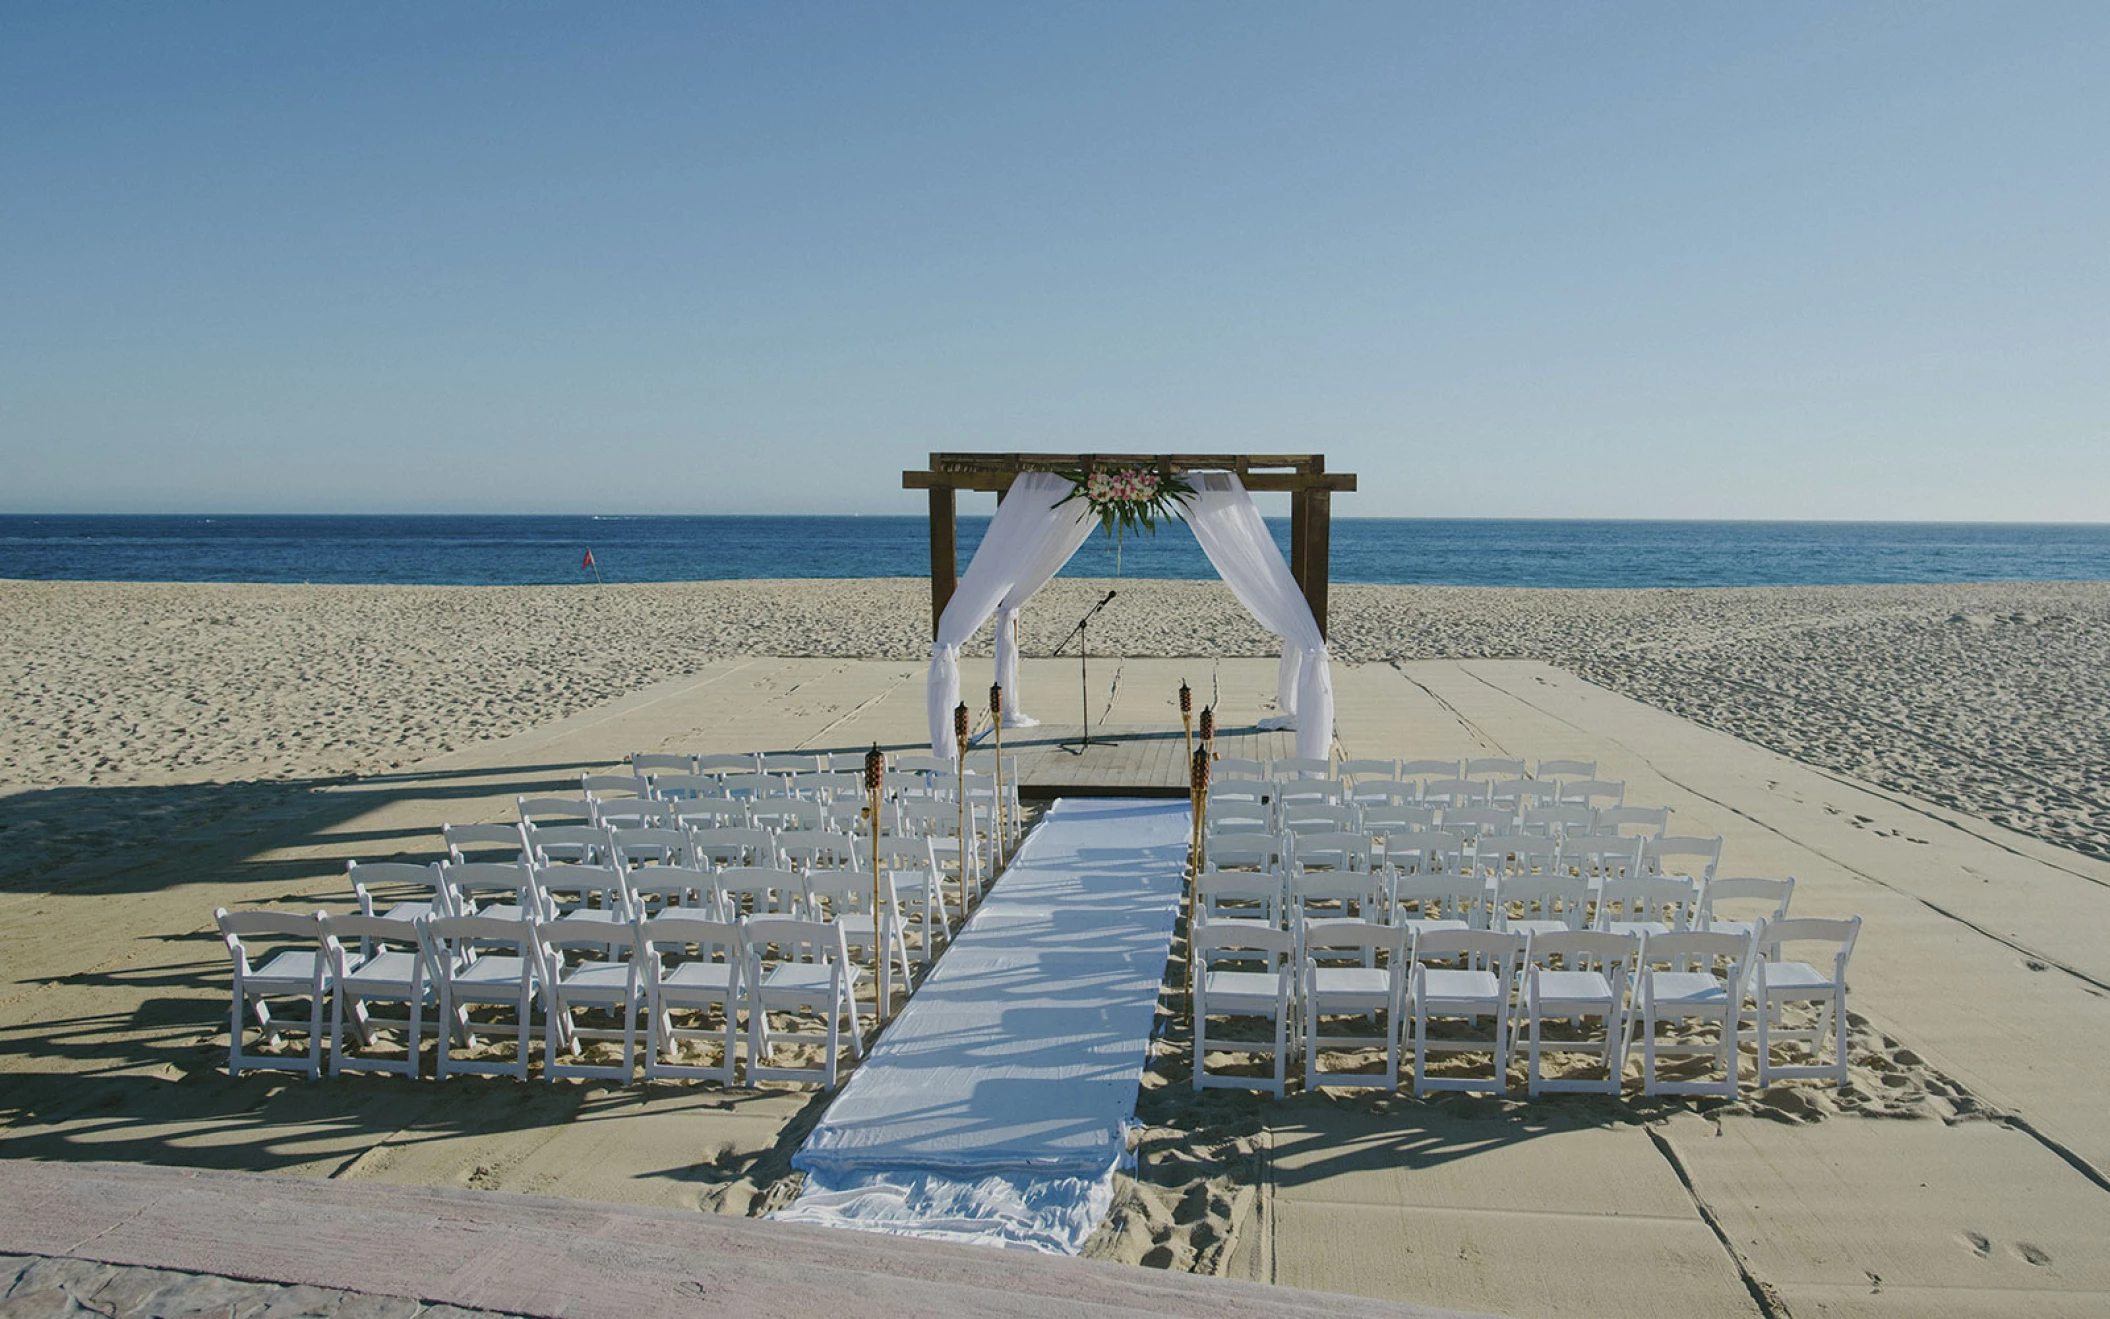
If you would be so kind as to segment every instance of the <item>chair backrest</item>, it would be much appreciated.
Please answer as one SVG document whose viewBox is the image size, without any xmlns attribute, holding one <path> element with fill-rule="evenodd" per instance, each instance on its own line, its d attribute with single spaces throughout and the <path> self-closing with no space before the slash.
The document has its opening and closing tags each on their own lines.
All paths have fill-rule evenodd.
<svg viewBox="0 0 2110 1319">
<path fill-rule="evenodd" d="M 592 824 L 593 806 L 589 799 L 546 796 L 521 796 L 516 799 L 517 814 L 523 822 L 545 823 L 550 825 L 567 823 Z"/>
<path fill-rule="evenodd" d="M 757 866 L 734 866 L 715 872 L 711 878 L 714 887 L 725 903 L 724 912 L 728 917 L 746 915 L 752 918 L 791 913 L 805 895 L 804 877 L 793 871 Z"/>
<path fill-rule="evenodd" d="M 1541 759 L 1536 766 L 1535 777 L 1542 779 L 1595 779 L 1598 762 L 1594 760 L 1566 759 Z"/>
<path fill-rule="evenodd" d="M 842 869 L 847 871 L 855 867 L 854 847 L 850 835 L 822 828 L 781 832 L 776 839 L 777 854 L 789 868 L 811 871 Z"/>
<path fill-rule="evenodd" d="M 1329 779 L 1333 777 L 1334 769 L 1330 759 L 1299 757 L 1288 757 L 1269 760 L 1267 769 L 1268 777 L 1277 781 L 1286 781 L 1302 779 Z"/>
<path fill-rule="evenodd" d="M 1196 877 L 1195 888 L 1197 910 L 1201 921 L 1236 919 L 1257 920 L 1271 926 L 1281 923 L 1284 896 L 1282 878 L 1275 873 L 1235 870 L 1209 870 Z"/>
<path fill-rule="evenodd" d="M 727 774 L 756 772 L 759 757 L 752 753 L 713 753 L 697 755 L 695 759 L 695 770 L 697 774 L 721 778 Z"/>
<path fill-rule="evenodd" d="M 1512 831 L 1517 819 L 1516 811 L 1506 807 L 1472 806 L 1443 807 L 1440 817 L 1441 827 L 1446 831 L 1475 836 L 1482 833 L 1506 833 Z"/>
<path fill-rule="evenodd" d="M 610 831 L 614 863 L 621 867 L 648 865 L 688 865 L 693 863 L 692 837 L 690 831 L 677 828 L 653 827 L 619 828 Z"/>
<path fill-rule="evenodd" d="M 391 944 L 407 950 L 420 949 L 418 934 L 414 923 L 358 914 L 336 915 L 318 912 L 320 937 L 333 976 L 341 980 L 353 972 L 346 950 L 347 943 L 363 949 L 361 956 L 378 956 L 389 951 Z M 425 969 L 423 956 L 412 958 L 410 969 L 412 981 L 422 980 Z"/>
<path fill-rule="evenodd" d="M 633 773 L 642 777 L 652 778 L 661 775 L 695 775 L 695 759 L 693 755 L 662 753 L 633 753 L 630 758 L 630 765 Z"/>
<path fill-rule="evenodd" d="M 1622 877 L 1640 873 L 1641 839 L 1612 835 L 1564 835 L 1560 840 L 1562 866 L 1586 877 Z"/>
<path fill-rule="evenodd" d="M 526 854 L 520 824 L 516 822 L 465 825 L 443 824 L 442 835 L 450 860 L 475 860 L 493 851 L 504 851 L 508 860 L 523 859 Z"/>
<path fill-rule="evenodd" d="M 1212 800 L 1204 808 L 1204 833 L 1212 835 L 1228 832 L 1268 832 L 1272 830 L 1273 815 L 1269 807 L 1257 802 Z"/>
<path fill-rule="evenodd" d="M 842 921 L 817 921 L 789 915 L 758 915 L 747 918 L 743 927 L 743 942 L 752 968 L 767 960 L 779 962 L 803 962 L 829 966 L 838 974 L 847 974 L 849 964 L 847 931 Z"/>
<path fill-rule="evenodd" d="M 1467 843 L 1463 835 L 1443 830 L 1427 830 L 1387 836 L 1385 860 L 1402 873 L 1437 874 L 1455 875 L 1463 872 Z"/>
<path fill-rule="evenodd" d="M 1340 777 L 1354 780 L 1360 786 L 1365 779 L 1376 781 L 1396 781 L 1399 777 L 1397 759 L 1354 758 L 1341 760 L 1335 767 L 1335 773 Z"/>
<path fill-rule="evenodd" d="M 531 883 L 544 919 L 561 919 L 581 910 L 594 910 L 613 914 L 627 920 L 629 916 L 628 894 L 622 872 L 612 866 L 589 864 L 565 864 L 550 866 L 537 865 L 531 868 Z"/>
<path fill-rule="evenodd" d="M 323 911 L 291 912 L 256 910 L 235 911 L 219 908 L 214 911 L 215 920 L 230 954 L 243 974 L 250 971 L 245 940 L 265 938 L 319 943 L 323 937 Z M 399 921 L 393 925 L 399 937 L 404 926 Z"/>
<path fill-rule="evenodd" d="M 1250 758 L 1230 756 L 1219 756 L 1212 763 L 1211 772 L 1212 780 L 1243 779 L 1265 782 L 1269 780 L 1267 762 Z"/>
<path fill-rule="evenodd" d="M 1364 832 L 1387 837 L 1395 833 L 1435 828 L 1437 814 L 1435 808 L 1411 805 L 1391 805 L 1377 803 L 1364 805 L 1360 813 L 1360 827 Z"/>
<path fill-rule="evenodd" d="M 649 781 L 654 795 L 661 800 L 678 801 L 689 798 L 710 798 L 723 796 L 723 783 L 719 776 L 679 772 L 651 774 Z"/>
<path fill-rule="evenodd" d="M 1206 802 L 1212 807 L 1220 803 L 1240 803 L 1263 806 L 1269 799 L 1273 785 L 1264 780 L 1256 778 L 1220 778 L 1212 776 L 1207 792 Z"/>
<path fill-rule="evenodd" d="M 868 938 L 875 882 L 869 874 L 848 869 L 817 870 L 803 876 L 804 910 L 810 918 L 828 920 L 863 917 Z M 880 900 L 885 908 L 899 913 L 900 907 L 893 870 L 882 870 L 878 878 Z"/>
<path fill-rule="evenodd" d="M 449 915 L 463 916 L 473 915 L 477 907 L 490 904 L 511 905 L 523 903 L 529 884 L 528 866 L 517 862 L 441 862 L 440 878 L 449 891 Z"/>
<path fill-rule="evenodd" d="M 563 950 L 590 947 L 604 950 L 613 943 L 625 951 L 634 950 L 635 924 L 628 922 L 616 925 L 601 921 L 559 918 L 535 923 L 534 930 L 537 946 L 542 951 L 544 971 L 555 973 L 564 966 Z"/>
<path fill-rule="evenodd" d="M 798 794 L 810 800 L 831 801 L 848 799 L 861 802 L 864 796 L 862 776 L 856 773 L 833 771 L 820 771 L 799 776 L 793 785 Z"/>
<path fill-rule="evenodd" d="M 727 772 L 722 778 L 722 790 L 725 795 L 750 802 L 765 798 L 789 795 L 781 776 L 766 774 L 757 771 Z"/>
<path fill-rule="evenodd" d="M 1277 873 L 1284 869 L 1289 847 L 1280 836 L 1264 832 L 1255 831 L 1242 833 L 1226 833 L 1205 838 L 1203 848 L 1203 863 L 1206 870 L 1241 870 Z"/>
<path fill-rule="evenodd" d="M 934 872 L 938 867 L 933 840 L 925 836 L 883 833 L 878 841 L 878 869 L 890 871 Z M 859 869 L 872 865 L 873 841 L 868 833 L 852 835 L 852 855 Z"/>
<path fill-rule="evenodd" d="M 1462 777 L 1473 779 L 1504 777 L 1513 778 L 1522 777 L 1526 771 L 1526 762 L 1521 759 L 1495 757 L 1469 758 L 1465 763 Z"/>
<path fill-rule="evenodd" d="M 1423 759 L 1403 759 L 1399 764 L 1396 775 L 1401 780 L 1456 779 L 1461 777 L 1461 762 L 1457 760 Z"/>
<path fill-rule="evenodd" d="M 1483 925 L 1485 913 L 1480 910 L 1484 899 L 1484 883 L 1476 876 L 1439 872 L 1424 872 L 1398 875 L 1393 883 L 1393 903 L 1405 919 L 1463 921 L 1470 925 Z"/>
<path fill-rule="evenodd" d="M 1293 938 L 1289 931 L 1255 922 L 1235 921 L 1200 923 L 1190 935 L 1196 958 L 1206 964 L 1213 954 L 1226 953 L 1246 955 L 1237 960 L 1250 960 L 1255 954 L 1265 958 L 1273 969 L 1285 969 L 1292 954 Z"/>
<path fill-rule="evenodd" d="M 1347 800 L 1347 785 L 1337 780 L 1318 778 L 1291 778 L 1276 782 L 1272 795 L 1279 809 L 1295 804 L 1324 804 L 1339 805 Z"/>
<path fill-rule="evenodd" d="M 1591 885 L 1588 880 L 1578 876 L 1542 875 L 1503 875 L 1496 879 L 1492 922 L 1499 928 L 1511 919 L 1560 920 L 1571 929 L 1581 929 Z M 1521 915 L 1512 917 L 1508 910 L 1513 904 L 1521 907 Z"/>
<path fill-rule="evenodd" d="M 521 959 L 520 976 L 528 979 L 539 970 L 540 958 L 536 951 L 533 918 L 511 919 L 470 915 L 429 918 L 417 926 L 430 965 L 439 977 L 448 978 L 466 962 L 465 955 L 472 947 L 480 951 L 491 945 L 511 945 Z M 602 941 L 607 941 L 608 927 L 602 928 Z"/>
<path fill-rule="evenodd" d="M 1661 836 L 1667 832 L 1671 810 L 1666 807 L 1640 807 L 1619 805 L 1597 808 L 1596 828 L 1601 831 L 1628 834 L 1630 829 L 1639 832 L 1628 836 Z"/>
<path fill-rule="evenodd" d="M 901 754 L 889 768 L 895 773 L 902 775 L 924 775 L 934 773 L 952 773 L 956 767 L 952 757 L 942 757 L 924 754 Z"/>
<path fill-rule="evenodd" d="M 827 816 L 822 804 L 816 801 L 790 798 L 773 798 L 755 802 L 750 810 L 750 820 L 755 825 L 783 830 L 794 829 L 818 830 L 824 827 Z"/>
<path fill-rule="evenodd" d="M 649 797 L 649 784 L 644 778 L 633 773 L 621 774 L 583 774 L 580 783 L 582 794 L 592 800 L 606 796 L 627 797 Z"/>
<path fill-rule="evenodd" d="M 667 911 L 715 909 L 715 890 L 712 872 L 690 865 L 667 864 L 640 867 L 623 873 L 623 881 L 632 916 L 650 918 Z"/>
<path fill-rule="evenodd" d="M 523 825 L 523 835 L 531 862 L 538 865 L 550 860 L 575 860 L 605 865 L 611 853 L 610 830 L 598 825 L 559 825 L 539 826 L 530 822 Z"/>
<path fill-rule="evenodd" d="M 1528 778 L 1499 779 L 1490 784 L 1489 797 L 1491 803 L 1497 805 L 1536 805 L 1554 802 L 1559 797 L 1559 784 L 1554 781 Z"/>
<path fill-rule="evenodd" d="M 1559 836 L 1570 831 L 1587 832 L 1594 825 L 1594 812 L 1586 806 L 1570 803 L 1531 806 L 1522 813 L 1521 821 L 1524 831 Z"/>
<path fill-rule="evenodd" d="M 1676 930 L 1692 926 L 1698 886 L 1688 877 L 1663 875 L 1633 875 L 1622 877 L 1606 877 L 1601 881 L 1594 925 L 1602 930 L 1612 921 L 1650 921 L 1665 924 Z"/>
<path fill-rule="evenodd" d="M 1285 832 L 1301 836 L 1316 833 L 1329 833 L 1358 830 L 1360 812 L 1351 805 L 1338 805 L 1317 801 L 1294 801 L 1285 803 L 1278 809 L 1281 826 Z"/>
<path fill-rule="evenodd" d="M 743 826 L 737 827 L 702 828 L 690 830 L 692 855 L 701 863 L 706 861 L 718 865 L 749 865 L 766 864 L 776 859 L 775 831 L 764 828 Z"/>
<path fill-rule="evenodd" d="M 1291 844 L 1291 856 L 1298 869 L 1321 869 L 1366 872 L 1370 869 L 1372 846 L 1369 835 L 1356 831 L 1343 830 L 1294 835 Z"/>
<path fill-rule="evenodd" d="M 748 827 L 747 803 L 730 798 L 709 796 L 690 799 L 678 799 L 669 803 L 673 808 L 673 827 L 702 829 Z"/>
<path fill-rule="evenodd" d="M 676 803 L 643 798 L 595 801 L 595 823 L 605 827 L 677 827 Z"/>
<path fill-rule="evenodd" d="M 812 753 L 763 753 L 759 760 L 760 772 L 779 776 L 812 774 L 828 770 L 826 757 Z"/>
<path fill-rule="evenodd" d="M 1358 804 L 1397 806 L 1419 803 L 1420 789 L 1417 783 L 1399 779 L 1371 776 L 1354 780 L 1347 799 Z"/>
<path fill-rule="evenodd" d="M 1385 925 L 1367 921 L 1334 921 L 1311 924 L 1303 930 L 1302 945 L 1306 961 L 1361 960 L 1381 954 L 1388 959 L 1387 968 L 1396 974 L 1403 972 L 1409 931 L 1404 927 Z"/>
<path fill-rule="evenodd" d="M 1546 968 L 1558 961 L 1562 970 L 1597 970 L 1605 975 L 1616 991 L 1624 984 L 1626 969 L 1640 954 L 1643 939 L 1638 934 L 1597 931 L 1534 931 L 1528 938 L 1525 956 L 1526 968 Z"/>
<path fill-rule="evenodd" d="M 1487 799 L 1487 782 L 1459 777 L 1430 779 L 1423 782 L 1421 790 L 1421 800 L 1443 806 L 1447 809 L 1485 803 Z"/>
<path fill-rule="evenodd" d="M 1843 976 L 1845 966 L 1857 940 L 1862 918 L 1857 915 L 1845 919 L 1829 918 L 1792 917 L 1768 924 L 1757 936 L 1758 954 L 1768 961 L 1775 962 L 1785 960 L 1783 951 L 1796 944 L 1822 944 L 1833 952 L 1836 973 Z"/>
<path fill-rule="evenodd" d="M 1651 933 L 1644 938 L 1638 960 L 1640 992 L 1647 992 L 1653 972 L 1660 967 L 1678 971 L 1705 970 L 1720 977 L 1733 996 L 1733 1001 L 1740 1001 L 1754 959 L 1755 940 L 1752 934 L 1688 930 L 1663 934 Z"/>
<path fill-rule="evenodd" d="M 1718 916 L 1717 904 L 1727 902 L 1751 902 L 1769 904 L 1770 910 L 1757 914 L 1756 918 L 1774 923 L 1787 918 L 1795 884 L 1794 878 L 1722 877 L 1709 880 L 1702 888 L 1695 924 L 1704 929 Z"/>
<path fill-rule="evenodd" d="M 1543 835 L 1505 833 L 1480 835 L 1474 845 L 1476 863 L 1484 874 L 1553 874 L 1558 863 L 1559 841 Z"/>
<path fill-rule="evenodd" d="M 1561 784 L 1561 800 L 1584 805 L 1617 807 L 1624 804 L 1625 785 L 1623 781 L 1581 779 L 1577 780 L 1563 780 Z"/>
<path fill-rule="evenodd" d="M 1721 836 L 1706 838 L 1683 836 L 1663 836 L 1644 840 L 1642 848 L 1642 872 L 1650 874 L 1687 874 L 1703 882 L 1713 876 L 1719 863 L 1723 841 Z"/>
<path fill-rule="evenodd" d="M 353 859 L 346 864 L 346 873 L 355 893 L 371 893 L 376 887 L 393 885 L 409 888 L 426 897 L 436 896 L 442 891 L 436 862 L 427 864 L 392 862 L 361 863 Z"/>
<path fill-rule="evenodd" d="M 1417 964 L 1435 961 L 1460 961 L 1469 966 L 1495 971 L 1499 980 L 1506 983 L 1521 961 L 1526 947 L 1526 936 L 1498 930 L 1441 928 L 1417 928 L 1414 933 L 1410 952 L 1411 960 Z"/>
</svg>

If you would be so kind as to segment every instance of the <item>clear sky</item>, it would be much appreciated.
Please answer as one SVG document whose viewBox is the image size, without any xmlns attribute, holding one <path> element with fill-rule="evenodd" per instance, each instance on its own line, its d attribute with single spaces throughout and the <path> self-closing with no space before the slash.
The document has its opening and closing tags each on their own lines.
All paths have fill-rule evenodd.
<svg viewBox="0 0 2110 1319">
<path fill-rule="evenodd" d="M 1338 514 L 2110 520 L 2110 3 L 1500 4 L 962 3 L 952 4 L 12 4 L 0 9 L 0 511 L 920 512 L 897 475 L 933 449 L 1321 452 L 1363 481 Z"/>
</svg>

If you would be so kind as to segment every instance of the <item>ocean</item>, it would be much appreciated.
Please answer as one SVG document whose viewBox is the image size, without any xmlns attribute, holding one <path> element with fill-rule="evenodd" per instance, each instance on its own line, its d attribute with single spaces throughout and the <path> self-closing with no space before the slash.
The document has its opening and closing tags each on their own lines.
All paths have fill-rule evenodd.
<svg viewBox="0 0 2110 1319">
<path fill-rule="evenodd" d="M 774 577 L 927 576 L 928 525 L 921 516 L 756 516 L 750 517 L 0 515 L 0 579 L 517 585 L 592 581 L 582 559 L 590 548 L 604 581 L 639 582 Z M 1335 519 L 1332 530 L 1331 575 L 1335 582 L 1574 588 L 1686 587 L 2031 580 L 2110 580 L 2110 525 L 1411 519 Z M 1122 546 L 1121 574 L 1133 578 L 1208 578 L 1214 573 L 1189 533 L 1175 525 Z M 1065 570 L 1065 576 L 1115 576 L 1114 549 L 1096 533 Z M 958 557 L 963 570 L 987 525 L 987 517 L 960 518 Z M 1287 519 L 1269 523 L 1286 551 Z"/>
</svg>

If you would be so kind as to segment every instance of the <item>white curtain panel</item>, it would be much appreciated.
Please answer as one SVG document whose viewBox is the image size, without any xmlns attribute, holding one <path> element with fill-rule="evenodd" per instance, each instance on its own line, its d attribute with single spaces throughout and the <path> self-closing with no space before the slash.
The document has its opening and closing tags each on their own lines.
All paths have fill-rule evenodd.
<svg viewBox="0 0 2110 1319">
<path fill-rule="evenodd" d="M 955 752 L 951 715 L 960 698 L 959 651 L 998 607 L 1016 593 L 1013 610 L 1057 572 L 1088 534 L 1092 524 L 1088 507 L 1082 499 L 1055 507 L 1072 489 L 1068 481 L 1052 472 L 1025 472 L 1018 477 L 999 506 L 982 541 L 940 617 L 927 682 L 927 714 L 933 755 L 949 757 Z M 1009 660 L 1014 670 L 1013 681 L 1004 682 L 1008 707 L 1015 687 L 1016 649 Z M 1003 665 L 1004 631 L 999 628 L 999 673 Z M 1030 582 L 1030 588 L 1021 593 L 1016 589 Z"/>
<path fill-rule="evenodd" d="M 1321 760 L 1330 756 L 1334 721 L 1334 704 L 1327 648 L 1310 609 L 1252 499 L 1237 476 L 1231 473 L 1200 473 L 1195 476 L 1196 495 L 1185 507 L 1186 519 L 1209 560 L 1237 598 L 1260 623 L 1284 641 L 1278 675 L 1278 704 L 1284 714 L 1261 721 L 1264 728 L 1296 728 L 1298 756 Z"/>
<path fill-rule="evenodd" d="M 1004 702 L 1004 727 L 1009 728 L 1036 726 L 1040 721 L 1022 712 L 1019 697 L 1017 620 L 1024 604 L 1061 570 L 1098 524 L 1087 511 L 1072 522 L 1058 518 L 1056 532 L 1045 539 L 1036 553 L 1023 567 L 997 607 L 995 681 L 1002 687 Z M 1021 474 L 1004 500 L 1005 505 L 1020 497 L 1023 486 L 1025 498 L 1059 500 L 1069 494 L 1069 482 L 1052 473 L 1030 472 Z M 1085 507 L 1082 500 L 1063 511 Z"/>
</svg>

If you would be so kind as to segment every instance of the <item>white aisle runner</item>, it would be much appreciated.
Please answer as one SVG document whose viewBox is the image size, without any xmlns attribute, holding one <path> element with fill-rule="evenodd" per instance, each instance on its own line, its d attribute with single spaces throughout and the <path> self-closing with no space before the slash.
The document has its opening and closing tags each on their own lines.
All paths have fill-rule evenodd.
<svg viewBox="0 0 2110 1319">
<path fill-rule="evenodd" d="M 1076 1254 L 1110 1206 L 1113 1172 L 1130 1161 L 1127 1142 L 1180 897 L 1190 814 L 1185 802 L 1120 799 L 1063 799 L 1036 826 L 1005 874 L 811 1134 L 792 1165 L 808 1174 L 804 1192 L 776 1218 Z"/>
</svg>

